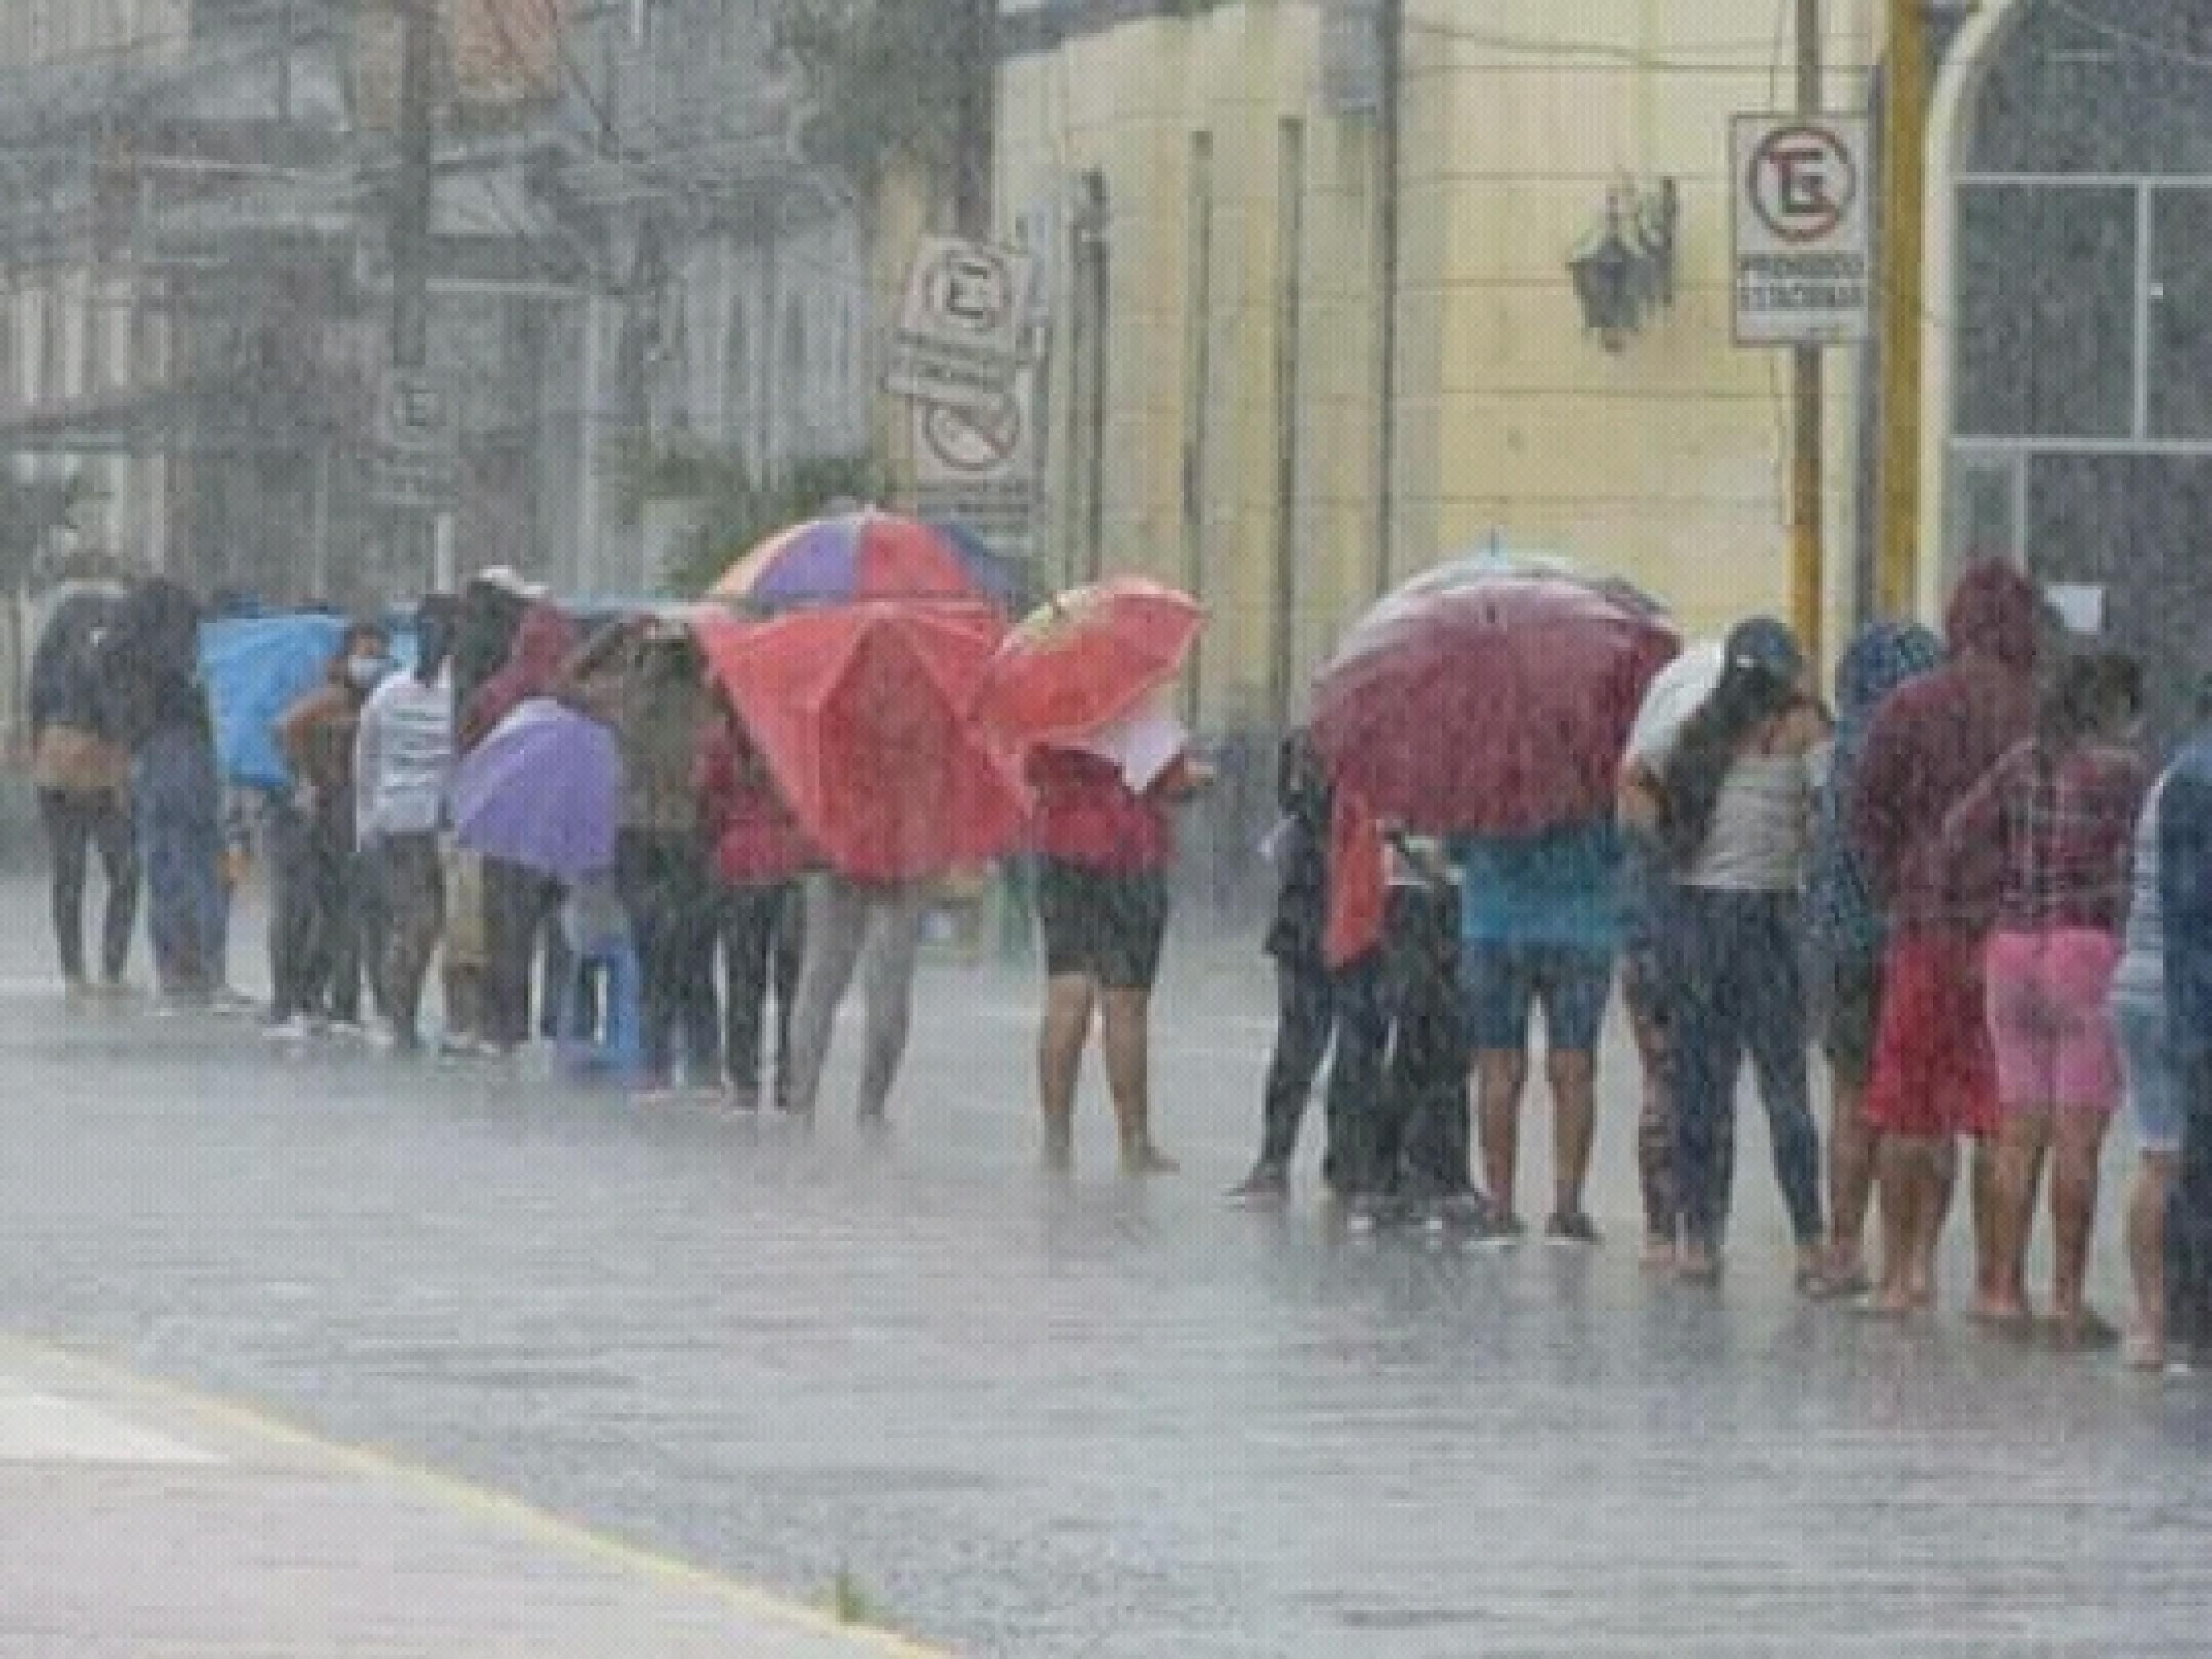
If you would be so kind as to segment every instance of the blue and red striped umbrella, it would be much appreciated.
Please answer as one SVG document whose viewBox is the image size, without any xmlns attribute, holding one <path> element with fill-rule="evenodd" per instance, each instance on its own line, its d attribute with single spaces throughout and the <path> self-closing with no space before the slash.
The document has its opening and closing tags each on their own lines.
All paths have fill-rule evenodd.
<svg viewBox="0 0 2212 1659">
<path fill-rule="evenodd" d="M 708 597 L 768 611 L 878 600 L 985 601 L 1004 611 L 1014 602 L 1005 568 L 978 556 L 971 539 L 909 517 L 871 507 L 802 522 L 773 534 L 734 564 L 711 588 Z"/>
</svg>

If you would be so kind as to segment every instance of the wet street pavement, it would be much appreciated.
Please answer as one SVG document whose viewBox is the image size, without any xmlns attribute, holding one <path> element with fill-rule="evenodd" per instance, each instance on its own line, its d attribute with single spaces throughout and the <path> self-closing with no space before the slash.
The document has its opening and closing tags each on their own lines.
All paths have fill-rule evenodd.
<svg viewBox="0 0 2212 1659">
<path fill-rule="evenodd" d="M 1981 1336 L 1956 1318 L 1899 1329 L 1796 1303 L 1756 1109 L 1746 1110 L 1731 1270 L 1717 1291 L 1649 1282 L 1637 1270 L 1629 1068 L 1613 1059 L 1594 1205 L 1605 1248 L 1465 1253 L 1334 1237 L 1304 1183 L 1287 1214 L 1235 1212 L 1218 1196 L 1249 1163 L 1270 1023 L 1265 967 L 1245 946 L 1177 944 L 1156 1052 L 1161 1133 L 1184 1173 L 1141 1188 L 1114 1176 L 1104 1104 L 1091 1079 L 1073 1184 L 1035 1174 L 1029 1083 L 1033 985 L 1014 969 L 933 963 L 890 1137 L 870 1141 L 836 1111 L 851 1073 L 834 1070 L 816 1136 L 552 1085 L 541 1073 L 407 1067 L 342 1048 L 290 1057 L 243 1024 L 66 1010 L 46 975 L 41 895 L 18 880 L 0 887 L 0 1332 L 76 1346 L 490 1487 L 644 1546 L 815 1601 L 842 1571 L 888 1623 L 973 1655 L 1168 1656 L 1967 1652 L 2198 1653 L 2212 1625 L 2212 1384 L 2128 1376 L 2110 1357 L 2064 1360 Z M 2118 1314 L 2117 1205 L 2128 1148 L 2110 1152 L 2098 1297 Z M 1542 1132 L 1523 1182 L 1546 1189 Z"/>
</svg>

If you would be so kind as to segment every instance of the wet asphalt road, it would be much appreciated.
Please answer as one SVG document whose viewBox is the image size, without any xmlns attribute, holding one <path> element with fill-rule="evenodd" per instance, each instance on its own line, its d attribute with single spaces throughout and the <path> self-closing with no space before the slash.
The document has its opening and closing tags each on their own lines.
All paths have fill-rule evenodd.
<svg viewBox="0 0 2212 1659">
<path fill-rule="evenodd" d="M 1732 1269 L 1718 1292 L 1648 1283 L 1637 1272 L 1626 1066 L 1614 1061 L 1594 1208 L 1612 1241 L 1600 1252 L 1455 1253 L 1334 1237 L 1305 1191 L 1287 1215 L 1244 1214 L 1218 1200 L 1249 1159 L 1270 999 L 1263 967 L 1242 947 L 1182 947 L 1161 1003 L 1159 1116 L 1184 1174 L 1139 1188 L 1114 1176 L 1103 1101 L 1086 1097 L 1079 1178 L 1066 1187 L 1032 1173 L 1028 979 L 1007 969 L 933 965 L 893 1136 L 872 1143 L 833 1113 L 813 1139 L 684 1109 L 652 1115 L 520 1073 L 405 1067 L 343 1049 L 288 1058 L 240 1024 L 67 1011 L 46 980 L 39 895 L 17 880 L 0 890 L 0 1328 L 94 1346 L 150 1372 L 245 1396 L 341 1438 L 392 1449 L 630 1537 L 812 1597 L 844 1567 L 890 1622 L 977 1655 L 1169 1656 L 1960 1652 L 2201 1653 L 2212 1627 L 2212 1385 L 2128 1377 L 2111 1359 L 2063 1360 L 1981 1337 L 1955 1320 L 1900 1330 L 1795 1303 L 1756 1112 L 1747 1112 Z M 2113 1215 L 2126 1148 L 2109 1153 L 2100 1300 L 2119 1311 Z M 1543 1190 L 1542 1135 L 1523 1180 Z"/>
</svg>

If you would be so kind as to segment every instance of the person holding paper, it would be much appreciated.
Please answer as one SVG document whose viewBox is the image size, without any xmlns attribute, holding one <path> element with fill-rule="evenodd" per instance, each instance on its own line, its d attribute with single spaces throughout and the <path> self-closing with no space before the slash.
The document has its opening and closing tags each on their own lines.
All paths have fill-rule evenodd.
<svg viewBox="0 0 2212 1659">
<path fill-rule="evenodd" d="M 1170 1172 L 1176 1167 L 1153 1139 L 1149 1098 L 1149 1002 L 1162 954 L 1169 907 L 1167 873 L 1174 852 L 1170 807 L 1204 786 L 1207 773 L 1188 757 L 1188 735 L 1167 710 L 1153 705 L 1092 736 L 1080 747 L 1039 748 L 1030 757 L 1027 773 L 1036 797 L 1032 840 L 1041 860 L 1038 902 L 1046 954 L 1047 988 L 1038 1056 L 1045 1163 L 1057 1171 L 1073 1166 L 1073 1112 L 1083 1051 L 1096 1013 L 1100 1018 L 1108 1082 L 1116 1115 L 1122 1170 L 1132 1176 Z"/>
</svg>

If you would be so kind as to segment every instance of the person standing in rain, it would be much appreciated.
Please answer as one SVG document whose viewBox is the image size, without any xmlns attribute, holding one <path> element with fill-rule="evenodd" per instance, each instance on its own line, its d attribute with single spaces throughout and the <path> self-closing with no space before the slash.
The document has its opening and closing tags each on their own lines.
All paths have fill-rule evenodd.
<svg viewBox="0 0 2212 1659">
<path fill-rule="evenodd" d="M 1527 836 L 1461 836 L 1449 849 L 1463 872 L 1460 917 L 1462 941 L 1462 973 L 1474 1048 L 1477 1118 L 1485 1178 L 1500 1242 L 1511 1242 L 1525 1231 L 1516 1205 L 1521 1103 L 1528 1079 L 1532 1014 L 1541 1008 L 1553 1118 L 1553 1194 L 1545 1237 L 1556 1244 L 1595 1244 L 1600 1237 L 1584 1207 L 1583 1192 L 1595 1135 L 1597 1052 L 1611 991 L 1620 927 L 1616 890 L 1620 848 L 1613 817 L 1609 812 Z"/>
<path fill-rule="evenodd" d="M 115 602 L 103 594 L 81 593 L 64 601 L 40 636 L 33 655 L 28 690 L 33 781 L 52 857 L 52 915 L 60 965 L 68 994 L 78 998 L 97 989 L 112 994 L 123 989 L 137 904 L 139 874 L 129 809 L 129 755 L 109 732 L 100 693 L 99 653 L 101 637 L 112 624 Z M 106 884 L 99 980 L 88 978 L 82 914 L 90 853 L 97 847 Z"/>
<path fill-rule="evenodd" d="M 131 793 L 147 888 L 149 930 L 161 1010 L 214 1006 L 224 995 L 222 798 L 210 705 L 198 672 L 198 602 L 174 582 L 157 578 L 141 583 L 125 602 L 115 625 L 100 641 L 100 677 L 112 731 L 129 746 L 133 759 Z"/>
<path fill-rule="evenodd" d="M 2200 685 L 2198 730 L 2184 745 L 2160 787 L 2156 821 L 2158 878 L 2169 1054 L 2179 1077 L 2181 1112 L 2179 1151 L 2164 1230 L 2164 1337 L 2172 1358 L 2197 1369 L 2212 1364 L 2212 676 Z"/>
<path fill-rule="evenodd" d="M 761 1105 L 764 1018 L 771 994 L 776 1009 L 770 1096 L 778 1108 L 787 1108 L 791 1099 L 792 1019 L 803 952 L 802 877 L 820 860 L 778 791 L 765 761 L 725 699 L 708 720 L 698 764 L 697 785 L 720 892 L 717 920 L 726 981 L 724 1060 L 732 1109 L 750 1114 Z"/>
<path fill-rule="evenodd" d="M 532 984 L 539 939 L 558 902 L 558 887 L 536 872 L 505 860 L 486 858 L 483 862 L 484 973 L 482 1040 L 495 1053 L 509 1054 L 529 1042 L 532 1031 Z M 456 753 L 465 756 L 523 702 L 551 694 L 577 642 L 575 627 L 555 605 L 541 600 L 531 602 L 518 624 L 508 658 L 462 705 L 456 721 Z"/>
<path fill-rule="evenodd" d="M 456 607 L 449 596 L 431 595 L 420 603 L 416 619 L 416 660 L 412 671 L 392 673 L 371 695 L 360 714 L 355 762 L 359 835 L 364 861 L 380 893 L 384 924 L 380 959 L 374 963 L 394 1051 L 409 1056 L 421 1050 L 419 1020 L 422 989 L 444 922 L 444 889 L 439 840 L 454 761 L 453 695 L 447 667 Z"/>
<path fill-rule="evenodd" d="M 1657 832 L 1674 878 L 1661 957 L 1669 988 L 1680 1274 L 1699 1281 L 1717 1278 L 1729 1205 L 1736 1081 L 1747 1050 L 1768 1115 L 1775 1167 L 1796 1242 L 1797 1285 L 1810 1293 L 1823 1288 L 1819 1136 L 1811 1109 L 1802 953 L 1802 888 L 1811 823 L 1814 763 L 1832 735 L 1827 714 L 1803 688 L 1807 665 L 1798 643 L 1785 625 L 1764 617 L 1738 624 L 1727 639 L 1720 684 L 1660 757 Z"/>
<path fill-rule="evenodd" d="M 1254 1169 L 1230 1195 L 1247 1201 L 1267 1202 L 1286 1199 L 1297 1136 L 1310 1093 L 1329 1049 L 1337 1022 L 1337 982 L 1326 958 L 1324 937 L 1328 904 L 1328 858 L 1333 793 L 1309 738 L 1300 731 L 1284 738 L 1277 760 L 1277 799 L 1281 817 L 1267 848 L 1278 873 L 1278 893 L 1265 949 L 1274 963 L 1278 993 L 1278 1033 L 1264 1087 L 1262 1142 Z M 1333 1188 L 1340 1185 L 1343 1101 L 1333 1072 L 1327 1106 L 1328 1146 L 1323 1160 L 1323 1181 Z"/>
<path fill-rule="evenodd" d="M 2052 1311 L 2057 1340 L 2066 1348 L 2100 1346 L 2116 1334 L 2084 1303 L 2102 1139 L 2121 1092 L 2120 1061 L 2106 1004 L 2119 956 L 2135 828 L 2150 773 L 2129 738 L 2141 714 L 2141 676 L 2134 663 L 2106 654 L 2075 657 L 2058 668 L 2032 737 L 2010 749 L 1953 813 L 1945 830 L 1956 859 L 1994 858 L 1998 871 L 1996 925 L 1985 948 L 1987 1017 L 1998 1080 L 1997 1205 L 1990 1319 L 2025 1328 L 2030 1319 L 2024 1275 L 2038 1187 L 2047 1159 L 2055 1249 Z"/>
<path fill-rule="evenodd" d="M 1133 778 L 1120 757 L 1073 748 L 1046 747 L 1032 752 L 1027 770 L 1035 797 L 1032 840 L 1041 859 L 1038 896 L 1048 975 L 1038 1059 L 1044 1154 L 1047 1168 L 1065 1171 L 1073 1164 L 1073 1119 L 1083 1054 L 1095 1018 L 1098 1023 L 1124 1173 L 1139 1176 L 1171 1172 L 1176 1167 L 1154 1139 L 1150 1097 L 1149 1006 L 1163 950 L 1169 909 L 1168 872 L 1173 860 L 1172 806 L 1203 787 L 1207 776 L 1182 750 L 1151 775 Z"/>
<path fill-rule="evenodd" d="M 445 1026 L 441 1051 L 450 1057 L 465 1058 L 492 1052 L 487 1032 L 490 924 L 483 858 L 441 836 L 441 871 L 447 902 L 441 953 Z M 480 691 L 506 665 L 524 616 L 544 590 L 502 565 L 481 571 L 464 585 L 456 605 L 447 677 L 451 683 L 457 757 L 460 751 L 458 720 Z"/>
<path fill-rule="evenodd" d="M 622 758 L 623 796 L 615 846 L 613 885 L 636 942 L 640 970 L 643 1095 L 665 1097 L 675 1086 L 679 1048 L 693 1090 L 722 1091 L 722 1048 L 714 981 L 714 893 L 694 771 L 706 724 L 708 700 L 703 658 L 683 623 L 638 617 L 606 629 L 566 670 L 556 694 L 611 728 Z"/>
<path fill-rule="evenodd" d="M 1637 1132 L 1637 1164 L 1645 1232 L 1639 1263 L 1654 1271 L 1671 1271 L 1677 1263 L 1678 1216 L 1674 1179 L 1674 1119 L 1668 1077 L 1670 1004 L 1661 953 L 1671 879 L 1657 837 L 1658 765 L 1685 722 L 1710 696 L 1722 672 L 1723 647 L 1717 641 L 1692 646 L 1665 667 L 1650 684 L 1627 739 L 1617 779 L 1616 819 L 1620 830 L 1620 894 L 1622 1000 L 1638 1060 L 1642 1085 Z M 1722 1173 L 1724 1184 L 1732 1179 L 1732 1167 Z"/>
<path fill-rule="evenodd" d="M 292 777 L 291 794 L 273 803 L 268 818 L 274 852 L 276 899 L 270 939 L 272 997 L 269 1018 L 273 1031 L 296 1038 L 325 1019 L 341 1030 L 361 1025 L 361 906 L 357 890 L 355 749 L 361 709 L 392 667 L 383 629 L 366 623 L 349 627 L 322 685 L 295 702 L 276 722 L 276 737 Z"/>
<path fill-rule="evenodd" d="M 1896 1316 L 1934 1304 L 1936 1251 L 1955 1182 L 1957 1138 L 1974 1139 L 1973 1204 L 1978 1309 L 1998 1307 L 1991 1136 L 1996 1126 L 1996 1079 L 1986 1019 L 1982 949 L 1993 902 L 1985 883 L 1960 883 L 1948 858 L 1942 831 L 1947 817 L 2004 752 L 2033 730 L 2042 610 L 2034 585 L 2008 564 L 1990 562 L 1966 574 L 1948 609 L 1946 666 L 1897 690 L 1876 710 L 1846 803 L 1849 836 L 1882 910 L 1886 933 L 1882 994 L 1864 1115 L 1878 1141 L 1876 1167 L 1883 1234 L 1882 1260 L 1871 1311 Z"/>
<path fill-rule="evenodd" d="M 1831 1076 L 1832 1098 L 1828 1144 L 1829 1244 L 1826 1288 L 1840 1297 L 1870 1291 L 1863 1235 L 1873 1188 L 1875 1141 L 1863 1110 L 1881 1003 L 1885 935 L 1881 913 L 1847 831 L 1846 815 L 1875 715 L 1884 701 L 1899 687 L 1941 665 L 1942 643 L 1931 631 L 1917 624 L 1882 622 L 1871 624 L 1847 647 L 1835 671 L 1839 721 L 1834 750 L 1820 796 L 1807 888 L 1807 954 L 1811 996 Z"/>
<path fill-rule="evenodd" d="M 2121 1056 L 2125 1095 L 2138 1150 L 2137 1167 L 2126 1207 L 2124 1237 L 2135 1304 L 2124 1341 L 2124 1362 L 2134 1370 L 2157 1370 L 2166 1358 L 2166 1217 L 2174 1188 L 2183 1130 L 2183 1083 L 2169 1025 L 2161 870 L 2160 829 L 2165 791 L 2179 769 L 2179 762 L 2157 778 L 2146 795 L 2136 832 L 2130 902 L 2110 1000 L 2110 1012 Z M 2212 676 L 2204 677 L 2197 689 L 2197 718 L 2212 729 Z"/>
</svg>

